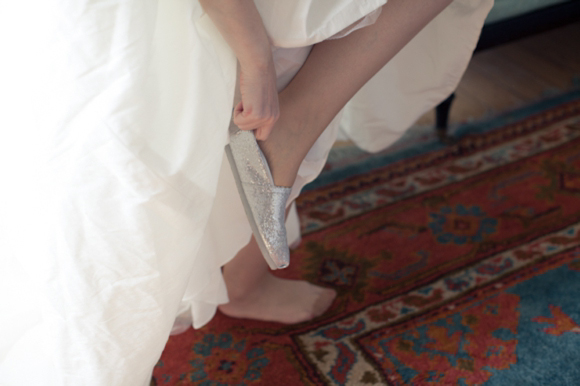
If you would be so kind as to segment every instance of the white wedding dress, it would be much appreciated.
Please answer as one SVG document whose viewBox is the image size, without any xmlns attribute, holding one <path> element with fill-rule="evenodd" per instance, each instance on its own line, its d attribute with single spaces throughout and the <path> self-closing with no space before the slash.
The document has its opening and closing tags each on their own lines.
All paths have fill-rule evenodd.
<svg viewBox="0 0 580 386">
<path fill-rule="evenodd" d="M 196 328 L 210 321 L 218 304 L 228 302 L 220 267 L 250 240 L 250 230 L 223 151 L 230 122 L 236 79 L 236 58 L 196 0 L 49 0 L 11 12 L 9 19 L 26 46 L 24 61 L 4 77 L 14 85 L 13 109 L 0 117 L 0 128 L 16 123 L 15 138 L 5 150 L 11 157 L 5 176 L 12 188 L 2 206 L 4 245 L 0 265 L 0 385 L 83 385 L 122 386 L 147 384 L 178 314 L 190 315 Z M 295 198 L 303 186 L 318 175 L 339 130 L 368 152 L 382 150 L 395 141 L 418 117 L 453 92 L 466 67 L 493 0 L 456 0 L 417 36 L 355 96 L 314 145 L 302 165 L 292 194 Z M 326 39 L 339 37 L 373 22 L 386 0 L 255 0 L 272 40 L 279 88 L 288 83 L 306 59 L 311 45 Z M 297 216 L 293 211 L 287 222 L 290 243 L 299 239 Z M 14 53 L 21 49 L 10 40 Z"/>
</svg>

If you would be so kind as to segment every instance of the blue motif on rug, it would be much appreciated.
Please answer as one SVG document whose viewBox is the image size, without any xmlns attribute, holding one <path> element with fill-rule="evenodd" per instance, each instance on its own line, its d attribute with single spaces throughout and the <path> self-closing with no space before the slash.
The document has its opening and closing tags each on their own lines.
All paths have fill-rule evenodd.
<svg viewBox="0 0 580 386">
<path fill-rule="evenodd" d="M 516 350 L 517 363 L 506 370 L 486 369 L 494 374 L 485 384 L 502 386 L 509 385 L 548 385 L 552 386 L 567 385 L 580 385 L 580 330 L 575 331 L 566 326 L 561 326 L 560 330 L 556 329 L 550 333 L 545 330 L 555 326 L 547 322 L 541 323 L 537 321 L 539 317 L 552 318 L 555 322 L 557 315 L 553 315 L 553 310 L 560 309 L 578 327 L 580 323 L 580 272 L 571 270 L 565 265 L 518 284 L 506 291 L 520 297 L 518 308 L 520 314 L 517 337 L 518 342 Z"/>
</svg>

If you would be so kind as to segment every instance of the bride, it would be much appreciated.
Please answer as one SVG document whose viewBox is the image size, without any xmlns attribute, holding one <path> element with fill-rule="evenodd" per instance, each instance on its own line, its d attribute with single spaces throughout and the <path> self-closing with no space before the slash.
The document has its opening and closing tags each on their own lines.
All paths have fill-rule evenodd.
<svg viewBox="0 0 580 386">
<path fill-rule="evenodd" d="M 10 202 L 15 227 L 7 227 L 8 236 L 19 242 L 1 273 L 3 303 L 0 380 L 1 385 L 146 385 L 172 329 L 175 334 L 192 324 L 196 329 L 210 321 L 217 309 L 228 316 L 286 323 L 302 322 L 323 314 L 332 305 L 336 291 L 301 281 L 282 280 L 267 269 L 287 264 L 287 246 L 300 241 L 294 202 L 303 186 L 318 175 L 339 132 L 367 151 L 379 151 L 395 141 L 416 118 L 452 93 L 466 67 L 492 0 L 189 0 L 142 1 L 56 0 L 22 11 L 26 21 L 17 29 L 37 31 L 25 44 L 36 60 L 14 71 L 16 79 L 35 78 L 34 84 L 18 84 L 37 96 L 39 120 L 22 127 L 23 144 L 14 156 L 31 164 L 25 194 L 15 194 Z M 272 177 L 270 193 L 254 194 L 237 183 L 244 174 L 239 159 L 266 166 Z M 277 205 L 275 218 L 249 208 L 249 221 L 245 209 L 268 200 Z M 285 192 L 284 200 L 270 198 L 276 187 Z M 235 144 L 239 135 L 244 136 L 246 151 Z M 227 145 L 236 160 L 224 156 Z M 0 119 L 5 127 L 11 113 Z"/>
</svg>

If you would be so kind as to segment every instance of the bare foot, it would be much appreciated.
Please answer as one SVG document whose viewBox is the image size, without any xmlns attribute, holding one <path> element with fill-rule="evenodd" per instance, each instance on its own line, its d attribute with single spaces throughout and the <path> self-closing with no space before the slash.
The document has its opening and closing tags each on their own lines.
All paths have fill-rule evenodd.
<svg viewBox="0 0 580 386">
<path fill-rule="evenodd" d="M 262 277 L 260 281 L 250 288 L 234 297 L 230 293 L 230 303 L 219 306 L 219 310 L 227 316 L 238 318 L 243 318 L 291 324 L 307 321 L 321 315 L 330 307 L 336 296 L 336 292 L 331 289 L 320 287 L 304 281 L 281 279 L 268 273 Z"/>
<path fill-rule="evenodd" d="M 249 243 L 239 251 L 235 258 L 228 262 L 223 268 L 222 273 L 227 287 L 230 303 L 219 306 L 219 310 L 226 315 L 237 318 L 243 318 L 291 324 L 307 321 L 324 313 L 331 305 L 336 296 L 336 291 L 314 285 L 304 281 L 281 279 L 271 274 L 256 242 L 253 236 Z"/>
</svg>

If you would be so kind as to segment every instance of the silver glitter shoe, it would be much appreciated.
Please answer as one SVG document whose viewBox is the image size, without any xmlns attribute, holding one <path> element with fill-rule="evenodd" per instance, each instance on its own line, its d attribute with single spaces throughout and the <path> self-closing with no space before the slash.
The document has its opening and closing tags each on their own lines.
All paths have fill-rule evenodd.
<svg viewBox="0 0 580 386">
<path fill-rule="evenodd" d="M 285 223 L 285 213 L 286 203 L 292 188 L 275 186 L 267 161 L 257 143 L 253 132 L 238 130 L 230 134 L 230 143 L 225 149 L 246 214 L 259 247 L 266 261 L 272 270 L 286 268 L 289 264 L 289 248 L 287 242 Z"/>
</svg>

